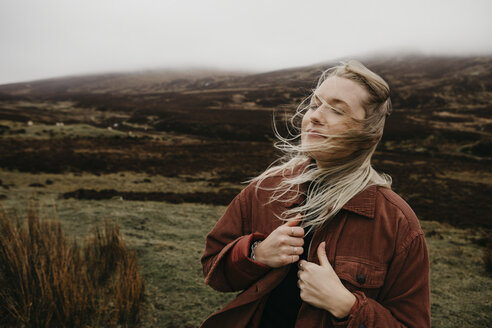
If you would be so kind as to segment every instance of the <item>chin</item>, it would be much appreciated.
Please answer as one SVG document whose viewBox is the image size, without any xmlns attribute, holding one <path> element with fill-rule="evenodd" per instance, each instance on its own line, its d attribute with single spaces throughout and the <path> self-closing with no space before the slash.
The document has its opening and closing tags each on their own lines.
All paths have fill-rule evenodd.
<svg viewBox="0 0 492 328">
<path fill-rule="evenodd" d="M 316 154 L 314 153 L 320 154 L 324 154 L 324 156 L 329 156 L 329 152 L 323 151 L 324 146 L 328 145 L 324 139 L 322 140 L 317 140 L 303 141 L 301 145 L 301 148 L 305 153 L 310 154 Z"/>
<path fill-rule="evenodd" d="M 306 155 L 316 161 L 319 166 L 323 163 L 330 165 L 331 164 L 338 164 L 342 162 L 345 162 L 350 159 L 353 153 L 349 152 L 345 153 L 331 153 L 316 151 L 312 151 L 310 152 L 305 152 Z"/>
</svg>

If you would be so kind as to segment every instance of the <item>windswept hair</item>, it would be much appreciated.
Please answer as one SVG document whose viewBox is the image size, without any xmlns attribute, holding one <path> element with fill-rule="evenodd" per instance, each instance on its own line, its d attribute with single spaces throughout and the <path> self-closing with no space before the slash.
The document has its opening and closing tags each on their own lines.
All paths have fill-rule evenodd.
<svg viewBox="0 0 492 328">
<path fill-rule="evenodd" d="M 391 177 L 385 174 L 380 174 L 374 170 L 371 164 L 371 158 L 382 135 L 386 117 L 390 114 L 392 109 L 389 86 L 382 78 L 357 61 L 350 60 L 324 71 L 319 78 L 316 89 L 300 103 L 288 124 L 289 135 L 285 137 L 281 136 L 274 123 L 274 131 L 278 140 L 274 146 L 284 154 L 281 158 L 273 163 L 270 168 L 251 181 L 256 182 L 256 187 L 273 191 L 270 201 L 290 202 L 301 192 L 307 197 L 301 206 L 286 210 L 279 218 L 286 221 L 293 220 L 298 213 L 302 213 L 301 226 L 313 229 L 333 218 L 350 199 L 369 186 L 376 185 L 391 188 Z M 364 88 L 369 95 L 362 103 L 366 116 L 362 120 L 351 117 L 345 117 L 353 126 L 340 133 L 325 135 L 325 141 L 314 146 L 303 146 L 301 142 L 301 121 L 306 111 L 316 102 L 323 102 L 323 104 L 336 110 L 317 96 L 316 91 L 325 80 L 334 76 L 341 77 L 355 82 Z M 310 154 L 318 152 L 335 153 L 349 149 L 351 154 L 339 159 L 334 159 L 322 167 L 318 167 Z M 281 183 L 273 187 L 266 187 L 263 183 L 267 178 L 282 175 Z"/>
</svg>

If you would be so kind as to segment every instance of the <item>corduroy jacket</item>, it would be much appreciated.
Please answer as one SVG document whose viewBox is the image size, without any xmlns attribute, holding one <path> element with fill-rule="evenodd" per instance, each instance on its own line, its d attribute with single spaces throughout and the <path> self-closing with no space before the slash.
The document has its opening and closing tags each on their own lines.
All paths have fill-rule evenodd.
<svg viewBox="0 0 492 328">
<path fill-rule="evenodd" d="M 371 186 L 352 198 L 334 218 L 314 232 L 308 254 L 308 261 L 318 263 L 316 249 L 321 242 L 326 241 L 326 252 L 331 265 L 347 289 L 355 295 L 357 300 L 347 320 L 342 322 L 335 320 L 331 313 L 303 302 L 297 316 L 295 328 L 326 327 L 416 327 L 421 328 L 430 327 L 430 286 L 428 253 L 423 232 L 416 216 L 407 203 L 389 188 Z M 232 302 L 207 318 L 201 327 L 258 327 L 263 309 L 269 294 L 286 276 L 290 266 L 274 269 L 249 259 L 250 244 L 255 240 L 262 240 L 284 222 L 277 218 L 286 209 L 301 204 L 304 199 L 301 193 L 297 193 L 296 198 L 288 202 L 268 202 L 272 193 L 266 189 L 279 183 L 282 176 L 268 178 L 257 191 L 253 182 L 235 197 L 207 237 L 205 250 L 201 260 L 206 284 L 221 292 L 242 291 Z"/>
</svg>

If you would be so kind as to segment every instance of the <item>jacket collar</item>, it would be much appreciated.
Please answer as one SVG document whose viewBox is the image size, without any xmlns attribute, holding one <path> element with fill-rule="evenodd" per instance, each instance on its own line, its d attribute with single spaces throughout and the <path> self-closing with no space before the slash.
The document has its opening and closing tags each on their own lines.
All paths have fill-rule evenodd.
<svg viewBox="0 0 492 328">
<path fill-rule="evenodd" d="M 343 207 L 343 209 L 347 210 L 366 217 L 371 219 L 375 219 L 376 198 L 377 192 L 377 186 L 373 185 L 368 187 L 348 201 Z"/>
<path fill-rule="evenodd" d="M 345 204 L 342 209 L 361 215 L 370 219 L 375 219 L 376 196 L 377 192 L 377 187 L 373 185 L 368 187 L 356 195 Z M 289 200 L 281 203 L 287 208 L 291 208 L 300 205 L 304 200 L 303 190 L 305 192 L 305 187 L 301 186 L 300 191 L 294 199 L 289 199 L 290 193 L 295 193 L 295 191 L 291 191 L 286 195 Z"/>
<path fill-rule="evenodd" d="M 358 214 L 370 219 L 374 219 L 375 217 L 377 186 L 373 185 L 366 188 L 351 199 L 341 208 L 343 209 Z M 290 190 L 285 196 L 286 201 L 282 202 L 287 209 L 302 204 L 305 198 L 304 193 L 306 190 L 306 185 L 301 185 L 298 192 L 295 190 Z M 300 174 L 311 161 L 307 161 L 293 170 L 290 175 Z"/>
</svg>

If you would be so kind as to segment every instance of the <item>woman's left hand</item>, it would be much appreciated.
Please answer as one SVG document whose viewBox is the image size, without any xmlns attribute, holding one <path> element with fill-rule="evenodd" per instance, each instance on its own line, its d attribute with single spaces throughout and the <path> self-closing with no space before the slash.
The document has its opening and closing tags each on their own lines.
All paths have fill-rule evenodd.
<svg viewBox="0 0 492 328">
<path fill-rule="evenodd" d="M 328 260 L 325 249 L 325 241 L 318 246 L 317 252 L 320 265 L 303 260 L 299 262 L 298 279 L 298 285 L 300 289 L 300 296 L 302 300 L 318 308 L 324 309 L 332 313 L 336 318 L 345 318 L 349 313 L 356 300 L 355 296 L 344 286 L 335 272 Z"/>
</svg>

